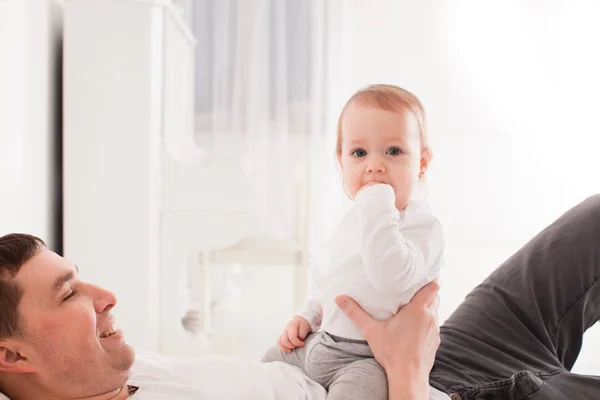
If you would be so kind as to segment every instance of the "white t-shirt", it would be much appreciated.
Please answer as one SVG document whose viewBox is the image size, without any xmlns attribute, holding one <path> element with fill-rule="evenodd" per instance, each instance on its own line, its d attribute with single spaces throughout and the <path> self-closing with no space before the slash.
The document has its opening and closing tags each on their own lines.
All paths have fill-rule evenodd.
<svg viewBox="0 0 600 400">
<path fill-rule="evenodd" d="M 324 388 L 308 378 L 300 369 L 283 363 L 272 363 L 266 364 L 219 356 L 212 356 L 189 358 L 170 357 L 150 352 L 137 351 L 136 360 L 132 368 L 132 374 L 128 384 L 139 387 L 138 391 L 132 396 L 132 400 L 228 400 L 237 399 L 260 400 L 325 400 L 326 396 Z"/>
<path fill-rule="evenodd" d="M 387 319 L 394 315 L 401 306 L 407 303 L 420 288 L 438 276 L 443 263 L 444 240 L 441 224 L 424 201 L 412 201 L 404 211 L 398 211 L 395 205 L 395 196 L 391 185 L 377 184 L 361 190 L 355 198 L 353 206 L 342 220 L 325 250 L 325 255 L 314 272 L 322 276 L 317 281 L 316 295 L 297 314 L 309 322 L 314 332 L 319 328 L 331 334 L 351 339 L 364 340 L 360 330 L 337 306 L 334 300 L 337 295 L 345 294 L 357 301 L 366 312 L 376 319 Z"/>
<path fill-rule="evenodd" d="M 139 387 L 132 400 L 273 400 L 326 400 L 326 392 L 320 385 L 312 381 L 298 368 L 280 362 L 268 363 L 247 362 L 239 359 L 216 356 L 199 357 L 186 359 L 166 356 L 144 351 L 138 351 L 128 384 Z M 448 396 L 431 387 L 430 400 L 449 400 Z"/>
</svg>

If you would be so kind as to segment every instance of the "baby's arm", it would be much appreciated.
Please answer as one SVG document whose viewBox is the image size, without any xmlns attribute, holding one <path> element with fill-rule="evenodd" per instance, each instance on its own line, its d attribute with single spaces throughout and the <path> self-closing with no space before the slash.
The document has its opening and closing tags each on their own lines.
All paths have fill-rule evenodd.
<svg viewBox="0 0 600 400">
<path fill-rule="evenodd" d="M 303 308 L 296 313 L 296 316 L 299 316 L 305 319 L 309 324 L 312 332 L 316 332 L 319 328 L 321 324 L 322 320 L 322 310 L 319 298 L 310 298 L 306 303 Z"/>
<path fill-rule="evenodd" d="M 320 294 L 323 281 L 322 271 L 313 266 L 313 287 L 317 294 L 309 299 L 304 305 L 292 318 L 286 325 L 282 334 L 280 335 L 278 343 L 279 349 L 283 352 L 289 353 L 297 347 L 304 346 L 304 339 L 312 332 L 316 332 L 320 327 L 322 320 L 321 298 Z"/>
<path fill-rule="evenodd" d="M 442 254 L 444 245 L 441 224 L 431 213 L 419 209 L 406 211 L 404 220 L 399 222 L 399 213 L 395 206 L 395 196 L 391 185 L 377 184 L 362 189 L 355 198 L 362 246 L 361 253 L 368 278 L 376 290 L 382 293 L 398 292 L 409 288 L 416 284 L 432 273 L 431 268 Z"/>
<path fill-rule="evenodd" d="M 308 335 L 308 334 L 317 330 L 321 323 L 322 315 L 320 304 L 314 299 L 308 301 L 304 308 L 294 316 L 292 318 L 286 325 L 283 332 L 278 339 L 278 346 L 281 351 L 287 353 L 292 352 L 295 348 L 304 346 L 304 340 Z"/>
<path fill-rule="evenodd" d="M 295 315 L 301 317 L 306 320 L 309 324 L 312 332 L 316 332 L 321 326 L 323 316 L 322 305 L 322 295 L 325 283 L 328 268 L 327 266 L 331 261 L 331 242 L 327 241 L 321 245 L 317 251 L 311 255 L 310 261 L 311 267 L 311 292 L 308 299 L 301 309 L 297 311 Z"/>
</svg>

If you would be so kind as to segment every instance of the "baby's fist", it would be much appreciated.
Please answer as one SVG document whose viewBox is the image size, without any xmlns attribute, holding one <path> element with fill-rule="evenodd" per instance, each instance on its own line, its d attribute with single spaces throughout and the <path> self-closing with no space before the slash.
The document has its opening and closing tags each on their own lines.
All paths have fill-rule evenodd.
<svg viewBox="0 0 600 400">
<path fill-rule="evenodd" d="M 280 336 L 278 343 L 279 349 L 283 352 L 289 353 L 297 347 L 303 347 L 304 343 L 303 341 L 311 331 L 310 323 L 303 318 L 298 316 L 294 316 L 285 327 L 283 332 Z"/>
</svg>

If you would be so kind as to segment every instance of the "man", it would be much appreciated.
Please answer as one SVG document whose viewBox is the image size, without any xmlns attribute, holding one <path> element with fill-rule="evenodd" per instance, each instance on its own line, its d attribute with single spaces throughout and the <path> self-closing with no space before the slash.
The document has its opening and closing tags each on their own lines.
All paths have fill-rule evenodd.
<svg viewBox="0 0 600 400">
<path fill-rule="evenodd" d="M 72 263 L 45 248 L 45 244 L 39 239 L 25 235 L 7 235 L 0 240 L 0 388 L 17 399 L 74 398 L 102 395 L 97 399 L 109 399 L 116 395 L 128 377 L 135 355 L 133 350 L 124 342 L 122 332 L 111 333 L 115 322 L 110 312 L 117 302 L 113 294 L 96 286 L 77 280 L 78 270 Z"/>
<path fill-rule="evenodd" d="M 245 387 L 242 391 L 248 398 L 277 399 L 305 398 L 306 393 L 313 393 L 316 398 L 324 398 L 324 390 L 306 378 L 304 382 L 296 380 L 285 382 L 293 367 L 228 361 L 220 370 L 218 363 L 224 361 L 213 359 L 186 361 L 143 353 L 143 358 L 134 364 L 135 352 L 125 341 L 122 332 L 117 329 L 110 311 L 117 305 L 113 293 L 78 279 L 78 267 L 48 249 L 41 239 L 29 235 L 11 234 L 0 238 L 0 390 L 12 399 L 57 400 L 61 399 L 118 400 L 134 396 L 140 399 L 163 399 L 232 398 L 228 387 L 220 384 L 212 391 L 220 375 Z M 365 328 L 366 337 L 374 337 L 374 350 L 379 352 L 383 366 L 394 376 L 410 375 L 413 380 L 419 377 L 417 386 L 409 380 L 389 380 L 404 394 L 423 392 L 422 399 L 427 397 L 426 379 L 439 343 L 439 334 L 434 320 L 437 306 L 437 285 L 433 284 L 416 296 L 416 300 L 393 320 L 382 322 L 371 321 L 350 299 L 341 298 L 340 302 Z M 407 319 L 423 328 L 406 333 L 405 339 L 394 337 L 396 324 L 408 324 Z M 423 344 L 414 352 L 394 351 L 397 343 L 405 347 L 413 347 L 413 341 Z M 399 364 L 388 354 L 388 349 L 403 356 Z M 136 368 L 146 378 L 136 376 Z M 378 342 L 384 342 L 387 348 L 378 346 Z M 204 386 L 199 383 L 209 376 Z M 422 337 L 413 340 L 415 333 Z"/>
<path fill-rule="evenodd" d="M 146 354 L 134 363 L 134 351 L 125 344 L 121 332 L 115 331 L 110 312 L 117 302 L 111 293 L 77 279 L 77 268 L 68 261 L 47 250 L 40 240 L 26 235 L 8 235 L 0 239 L 0 388 L 15 400 L 61 400 L 65 399 L 120 400 L 133 396 L 133 400 L 159 399 L 236 398 L 268 399 L 323 398 L 323 394 L 312 382 L 287 379 L 294 373 L 290 366 L 228 361 L 228 365 L 179 360 Z M 573 374 L 569 372 L 577 357 L 585 330 L 600 320 L 600 196 L 594 196 L 570 210 L 526 245 L 472 292 L 441 329 L 442 340 L 430 378 L 431 384 L 452 400 L 515 399 L 532 400 L 597 399 L 600 392 L 600 377 Z M 433 283 L 422 290 L 389 321 L 373 321 L 351 299 L 340 297 L 337 303 L 361 329 L 377 360 L 387 372 L 391 400 L 423 400 L 438 393 L 430 390 L 427 379 L 439 341 L 435 317 L 437 284 Z M 226 392 L 242 386 L 244 396 L 228 397 Z M 277 382 L 271 387 L 257 387 L 262 383 Z M 197 390 L 206 386 L 211 392 Z"/>
</svg>

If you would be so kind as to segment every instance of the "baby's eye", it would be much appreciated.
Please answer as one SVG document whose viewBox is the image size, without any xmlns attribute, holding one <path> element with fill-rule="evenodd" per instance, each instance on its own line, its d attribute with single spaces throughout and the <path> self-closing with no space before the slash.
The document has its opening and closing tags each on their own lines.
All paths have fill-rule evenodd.
<svg viewBox="0 0 600 400">
<path fill-rule="evenodd" d="M 391 147 L 387 150 L 387 154 L 394 156 L 397 155 L 401 154 L 401 152 L 400 148 L 396 147 Z"/>
<path fill-rule="evenodd" d="M 367 152 L 363 149 L 357 149 L 350 153 L 354 156 L 361 158 L 361 157 L 365 157 L 367 154 Z"/>
</svg>

